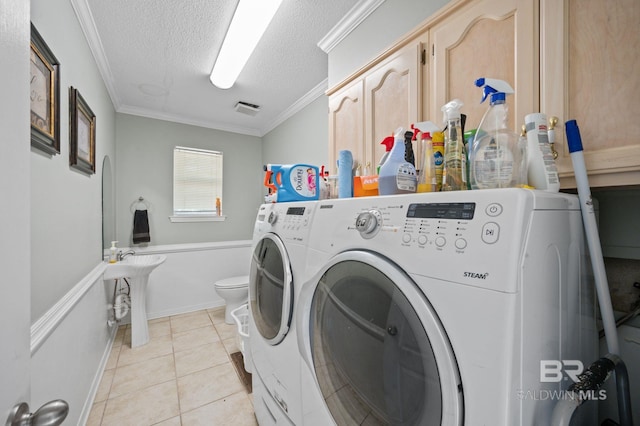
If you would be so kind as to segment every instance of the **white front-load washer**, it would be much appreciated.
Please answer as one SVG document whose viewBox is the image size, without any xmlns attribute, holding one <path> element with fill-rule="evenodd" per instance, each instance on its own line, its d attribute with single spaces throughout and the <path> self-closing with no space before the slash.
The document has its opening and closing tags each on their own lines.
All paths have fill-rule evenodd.
<svg viewBox="0 0 640 426">
<path fill-rule="evenodd" d="M 464 425 L 520 426 L 549 425 L 552 410 L 571 382 L 559 369 L 548 371 L 547 366 L 567 365 L 574 372 L 578 362 L 587 366 L 597 358 L 592 282 L 584 275 L 583 233 L 579 203 L 575 196 L 520 189 L 499 189 L 320 201 L 315 211 L 308 243 L 307 264 L 310 275 L 303 286 L 297 307 L 297 333 L 301 359 L 302 418 L 305 426 L 348 425 Z M 595 418 L 588 416 L 578 424 L 587 424 Z"/>
<path fill-rule="evenodd" d="M 300 359 L 294 320 L 295 306 L 304 277 L 306 258 L 306 246 L 311 221 L 316 203 L 312 202 L 263 204 L 259 209 L 254 228 L 253 245 L 249 283 L 249 340 L 253 363 L 252 383 L 254 408 L 257 420 L 261 426 L 276 425 L 302 425 L 301 400 L 299 373 Z"/>
</svg>

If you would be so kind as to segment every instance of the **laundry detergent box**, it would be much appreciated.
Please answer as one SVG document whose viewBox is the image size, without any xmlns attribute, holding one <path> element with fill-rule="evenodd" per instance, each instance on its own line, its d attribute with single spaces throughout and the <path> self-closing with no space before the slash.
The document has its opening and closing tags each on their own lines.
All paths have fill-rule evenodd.
<svg viewBox="0 0 640 426">
<path fill-rule="evenodd" d="M 306 201 L 319 199 L 319 167 L 306 164 L 282 165 L 270 164 L 265 167 L 265 186 L 269 187 L 274 195 L 273 199 L 277 202 Z"/>
</svg>

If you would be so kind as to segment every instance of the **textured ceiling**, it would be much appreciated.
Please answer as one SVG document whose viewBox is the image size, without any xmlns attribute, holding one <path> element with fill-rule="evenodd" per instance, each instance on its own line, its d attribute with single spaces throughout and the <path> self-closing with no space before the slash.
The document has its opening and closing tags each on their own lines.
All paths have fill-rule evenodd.
<svg viewBox="0 0 640 426">
<path fill-rule="evenodd" d="M 316 44 L 357 4 L 357 0 L 284 0 L 280 8 L 233 87 L 226 90 L 216 88 L 209 81 L 210 72 L 237 4 L 237 0 L 75 0 L 81 22 L 104 78 L 117 111 L 254 135 L 262 136 L 285 118 L 289 109 L 307 94 L 326 90 L 327 56 Z M 252 117 L 235 111 L 234 106 L 239 101 L 260 105 L 260 112 Z"/>
</svg>

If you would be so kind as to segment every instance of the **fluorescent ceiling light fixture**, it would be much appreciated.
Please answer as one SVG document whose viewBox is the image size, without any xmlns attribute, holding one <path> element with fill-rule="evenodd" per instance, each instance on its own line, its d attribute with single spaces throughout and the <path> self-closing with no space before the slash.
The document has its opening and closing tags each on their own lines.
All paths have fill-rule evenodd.
<svg viewBox="0 0 640 426">
<path fill-rule="evenodd" d="M 282 0 L 240 0 L 209 79 L 217 88 L 226 89 L 232 87 L 282 2 Z"/>
</svg>

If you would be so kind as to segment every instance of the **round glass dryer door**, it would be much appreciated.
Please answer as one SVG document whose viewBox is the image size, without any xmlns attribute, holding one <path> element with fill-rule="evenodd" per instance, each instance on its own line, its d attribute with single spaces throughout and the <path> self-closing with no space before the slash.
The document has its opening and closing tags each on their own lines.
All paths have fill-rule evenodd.
<svg viewBox="0 0 640 426">
<path fill-rule="evenodd" d="M 462 394 L 458 369 L 450 344 L 442 326 L 433 309 L 415 283 L 397 267 L 381 257 L 365 252 L 347 252 L 335 257 L 319 280 L 313 297 L 310 319 L 311 350 L 316 377 L 327 406 L 337 425 L 369 424 L 374 425 L 423 425 L 462 424 Z"/>
<path fill-rule="evenodd" d="M 289 259 L 282 241 L 274 234 L 265 234 L 263 238 L 257 243 L 252 256 L 249 288 L 250 308 L 257 330 L 271 345 L 275 345 L 282 341 L 290 326 L 292 306 L 293 306 L 292 275 Z"/>
</svg>

